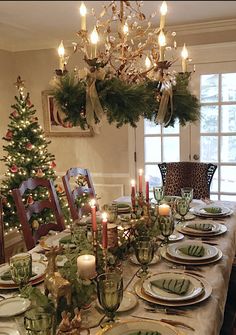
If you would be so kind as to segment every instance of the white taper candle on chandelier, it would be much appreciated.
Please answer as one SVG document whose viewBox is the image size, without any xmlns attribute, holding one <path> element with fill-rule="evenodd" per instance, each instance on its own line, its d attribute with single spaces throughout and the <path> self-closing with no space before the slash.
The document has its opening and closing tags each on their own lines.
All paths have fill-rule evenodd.
<svg viewBox="0 0 236 335">
<path fill-rule="evenodd" d="M 80 6 L 81 23 L 81 30 L 86 30 L 86 19 L 87 9 L 83 1 Z"/>
<path fill-rule="evenodd" d="M 63 43 L 63 42 L 62 40 L 59 46 L 57 52 L 58 50 L 59 60 L 59 67 L 63 72 L 64 66 L 64 59 L 65 51 Z"/>
<path fill-rule="evenodd" d="M 90 40 L 92 45 L 91 54 L 92 58 L 96 58 L 97 54 L 97 45 L 99 38 L 96 27 L 95 26 L 90 36 Z"/>
<path fill-rule="evenodd" d="M 158 37 L 159 51 L 159 61 L 164 61 L 164 57 L 166 42 L 166 38 L 163 31 L 161 29 L 161 31 Z"/>
<path fill-rule="evenodd" d="M 187 72 L 187 63 L 188 55 L 188 51 L 185 44 L 184 45 L 181 53 L 182 59 L 182 72 Z"/>
</svg>

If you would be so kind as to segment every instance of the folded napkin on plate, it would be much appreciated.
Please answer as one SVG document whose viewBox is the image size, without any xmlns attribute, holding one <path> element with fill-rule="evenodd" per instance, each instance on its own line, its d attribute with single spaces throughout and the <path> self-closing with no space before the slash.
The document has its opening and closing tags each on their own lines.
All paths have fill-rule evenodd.
<svg viewBox="0 0 236 335">
<path fill-rule="evenodd" d="M 0 276 L 1 280 L 6 281 L 12 280 L 12 276 L 10 270 L 6 271 L 3 275 Z M 31 278 L 37 275 L 36 273 L 32 273 Z"/>
<path fill-rule="evenodd" d="M 223 210 L 219 207 L 204 207 L 203 210 L 208 213 L 214 213 L 212 214 L 217 213 L 221 213 L 222 211 Z"/>
<path fill-rule="evenodd" d="M 188 223 L 186 226 L 186 227 L 198 230 L 205 231 L 211 231 L 213 227 L 211 224 L 207 223 Z"/>
<path fill-rule="evenodd" d="M 66 236 L 60 239 L 59 242 L 59 243 L 63 244 L 72 243 L 72 239 L 71 235 L 67 235 L 69 236 Z"/>
<path fill-rule="evenodd" d="M 205 251 L 204 247 L 200 245 L 187 245 L 189 246 L 179 248 L 178 250 L 187 255 L 197 257 L 202 257 L 204 255 Z"/>
<path fill-rule="evenodd" d="M 183 295 L 188 291 L 190 283 L 190 280 L 186 279 L 161 279 L 157 280 L 151 281 L 151 284 L 155 286 L 168 292 L 173 293 L 180 295 Z"/>
</svg>

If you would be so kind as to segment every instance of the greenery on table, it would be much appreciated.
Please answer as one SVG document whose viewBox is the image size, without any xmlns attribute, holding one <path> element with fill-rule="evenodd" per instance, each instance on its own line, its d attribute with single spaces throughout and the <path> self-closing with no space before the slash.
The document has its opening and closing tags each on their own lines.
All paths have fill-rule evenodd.
<svg viewBox="0 0 236 335">
<path fill-rule="evenodd" d="M 38 123 L 38 119 L 35 115 L 36 111 L 30 100 L 29 93 L 25 96 L 19 92 L 19 97 L 15 97 L 16 102 L 11 106 L 12 110 L 9 117 L 10 121 L 8 125 L 8 129 L 3 139 L 6 143 L 3 147 L 5 154 L 1 160 L 5 163 L 7 171 L 2 182 L 1 191 L 3 207 L 3 218 L 5 229 L 6 230 L 20 226 L 11 190 L 19 187 L 21 183 L 29 178 L 40 178 L 56 180 L 55 166 L 56 168 L 55 156 L 48 151 L 48 146 L 51 142 L 46 140 L 43 129 Z M 46 189 L 41 186 L 36 189 L 31 191 L 26 191 L 24 197 L 25 204 L 32 204 L 33 202 L 47 198 Z M 53 214 L 50 209 L 46 209 L 39 214 L 33 214 L 31 220 L 32 228 L 37 229 L 39 225 L 53 220 Z M 62 210 L 67 222 L 70 216 L 67 202 L 62 188 L 58 186 L 56 188 Z"/>
<path fill-rule="evenodd" d="M 151 121 L 155 121 L 160 107 L 161 85 L 160 81 L 152 81 L 147 79 L 144 83 L 137 84 L 125 82 L 117 77 L 111 78 L 108 76 L 103 80 L 96 80 L 95 87 L 105 116 L 110 124 L 114 123 L 118 128 L 129 123 L 132 127 L 136 127 L 141 118 L 145 118 Z M 86 79 L 78 79 L 72 74 L 67 74 L 57 79 L 57 83 L 53 92 L 56 102 L 65 115 L 65 122 L 69 122 L 74 126 L 79 126 L 83 129 L 88 129 L 89 126 L 86 119 L 86 92 L 87 86 Z M 194 122 L 200 119 L 200 105 L 196 96 L 191 93 L 189 87 L 190 73 L 177 73 L 173 83 L 173 108 L 171 108 L 171 102 L 169 101 L 164 122 L 165 126 L 173 126 L 176 120 L 179 120 L 180 125 L 184 125 L 188 122 Z M 100 123 L 95 113 L 93 112 L 94 123 Z"/>
</svg>

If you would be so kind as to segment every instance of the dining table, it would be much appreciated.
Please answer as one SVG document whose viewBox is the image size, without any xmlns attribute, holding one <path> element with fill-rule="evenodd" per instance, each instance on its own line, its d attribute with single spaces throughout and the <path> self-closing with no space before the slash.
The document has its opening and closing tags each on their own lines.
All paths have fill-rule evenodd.
<svg viewBox="0 0 236 335">
<path fill-rule="evenodd" d="M 124 294 L 131 294 L 135 302 L 131 309 L 123 311 L 117 313 L 117 318 L 116 322 L 125 322 L 138 320 L 145 321 L 160 320 L 167 324 L 171 324 L 177 332 L 176 334 L 195 335 L 219 335 L 222 326 L 229 282 L 232 266 L 234 260 L 236 248 L 236 202 L 222 201 L 214 201 L 214 205 L 220 205 L 231 209 L 230 215 L 228 216 L 207 219 L 220 224 L 224 227 L 224 233 L 215 236 L 204 242 L 210 245 L 215 245 L 222 253 L 222 257 L 216 261 L 209 264 L 188 267 L 171 261 L 161 256 L 164 246 L 159 246 L 156 257 L 156 261 L 149 266 L 149 276 L 164 273 L 186 273 L 207 283 L 212 290 L 209 296 L 204 300 L 197 303 L 184 306 L 178 306 L 172 309 L 178 312 L 169 314 L 168 312 L 171 308 L 164 305 L 152 304 L 136 294 L 140 279 L 136 275 L 141 266 L 127 258 L 122 262 L 122 266 L 124 285 Z M 19 334 L 26 334 L 23 324 L 23 315 L 10 318 L 0 318 L 0 327 L 10 327 L 18 330 Z M 97 325 L 89 330 L 91 335 L 102 334 L 103 331 L 99 325 L 99 321 L 104 315 L 102 310 L 96 307 L 98 303 L 94 302 L 94 308 L 86 312 L 93 320 L 98 319 Z M 40 257 L 41 246 L 38 245 L 30 251 L 34 259 Z M 12 296 L 15 292 L 0 289 L 0 295 L 6 298 Z M 203 204 L 202 200 L 193 200 L 191 204 L 192 207 Z M 117 202 L 130 202 L 130 197 L 117 198 Z M 206 222 L 205 218 L 200 216 L 191 221 L 194 222 Z M 185 235 L 183 240 L 189 240 L 190 237 Z M 200 242 L 200 237 L 194 239 Z M 63 235 L 63 231 L 57 235 Z M 42 282 L 39 286 L 43 288 Z M 95 310 L 96 315 L 92 316 Z"/>
</svg>

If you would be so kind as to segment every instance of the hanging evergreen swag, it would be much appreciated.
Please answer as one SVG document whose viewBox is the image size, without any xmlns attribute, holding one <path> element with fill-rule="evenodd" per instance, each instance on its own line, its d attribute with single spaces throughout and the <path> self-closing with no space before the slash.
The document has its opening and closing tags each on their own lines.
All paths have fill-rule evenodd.
<svg viewBox="0 0 236 335">
<path fill-rule="evenodd" d="M 148 80 L 139 84 L 129 83 L 123 81 L 117 77 L 101 79 L 94 79 L 93 83 L 96 90 L 96 97 L 93 92 L 90 104 L 97 103 L 100 111 L 101 109 L 110 124 L 114 123 L 118 128 L 129 123 L 132 127 L 136 127 L 138 121 L 143 118 L 163 124 L 165 126 L 173 126 L 176 120 L 179 120 L 180 125 L 184 125 L 188 122 L 194 122 L 200 119 L 200 106 L 197 97 L 192 94 L 189 89 L 189 85 L 190 73 L 179 73 L 174 78 L 172 82 L 172 97 L 167 103 L 167 108 L 160 123 L 160 108 L 163 92 L 161 82 Z M 54 97 L 58 106 L 65 114 L 65 122 L 69 122 L 74 126 L 79 126 L 83 129 L 87 129 L 91 124 L 91 115 L 89 116 L 90 122 L 88 122 L 88 117 L 87 113 L 88 105 L 88 83 L 86 79 L 78 79 L 73 75 L 68 73 L 58 78 L 56 86 L 54 89 Z M 92 116 L 94 124 L 99 123 L 101 118 L 101 113 L 97 113 L 93 111 Z"/>
</svg>

